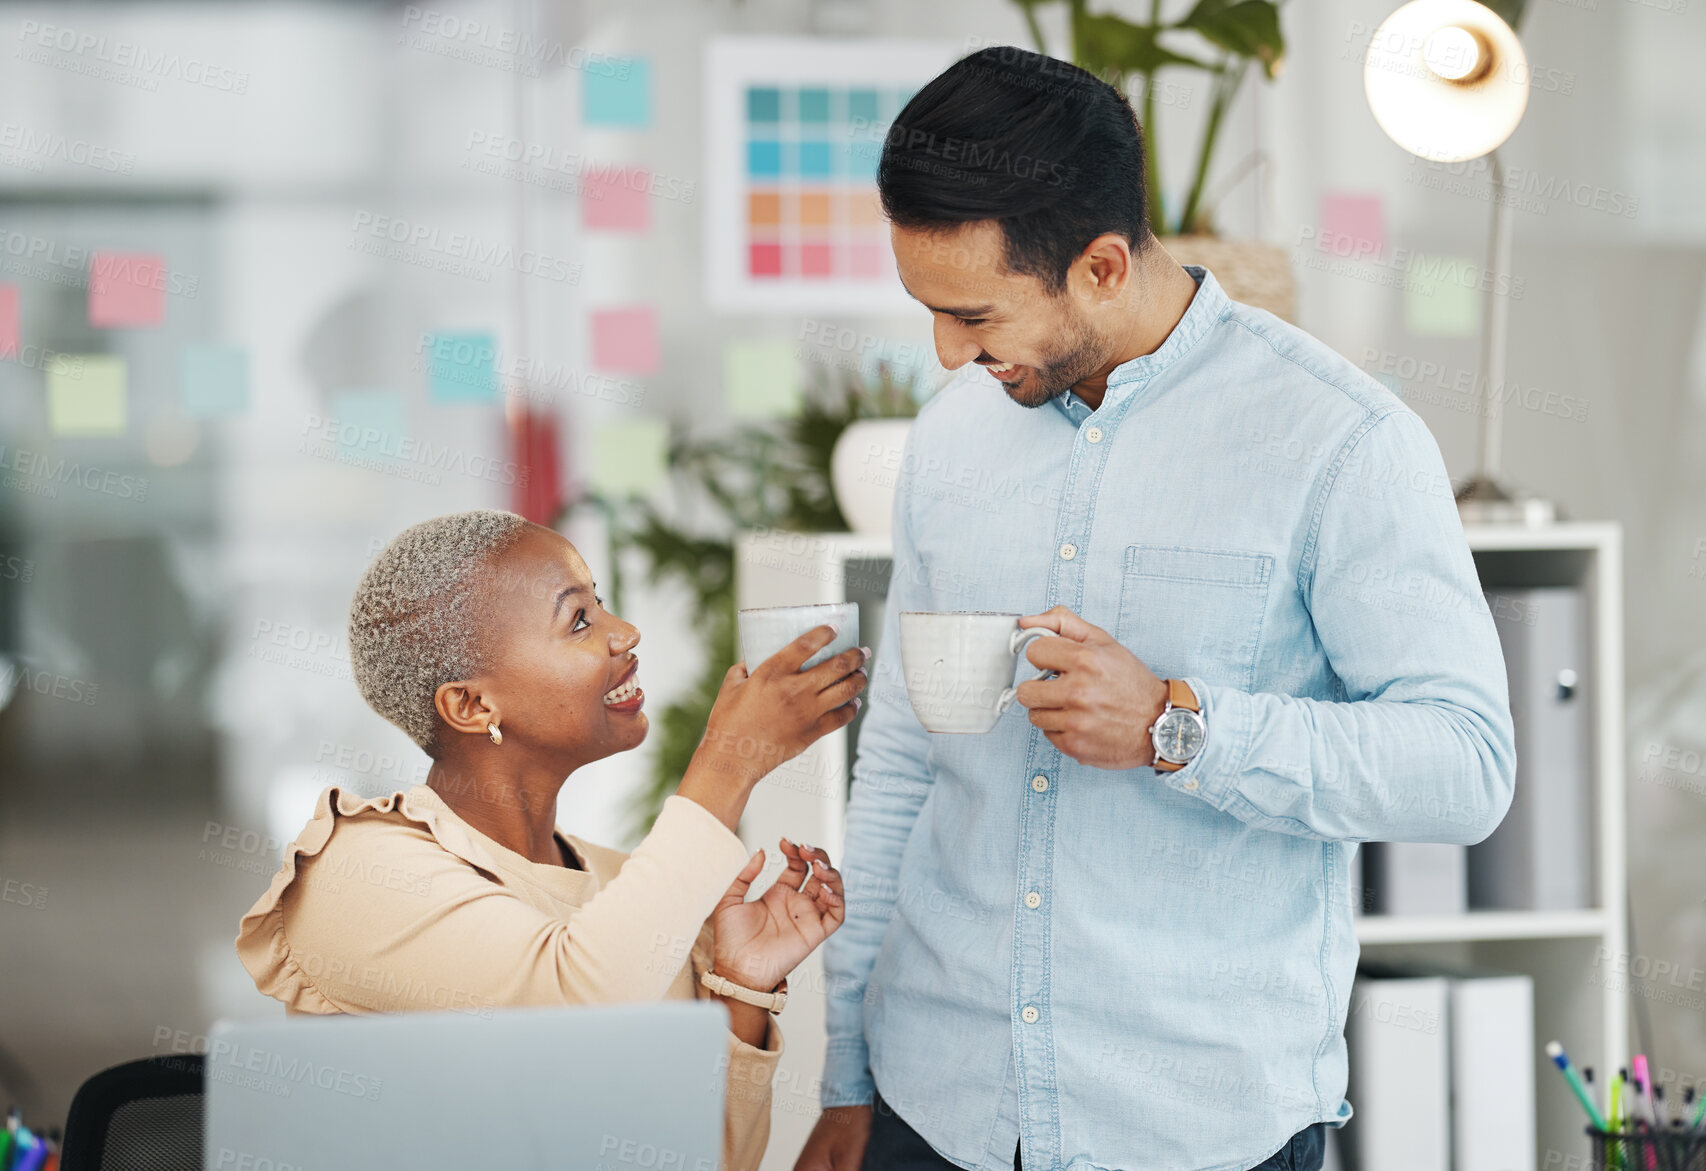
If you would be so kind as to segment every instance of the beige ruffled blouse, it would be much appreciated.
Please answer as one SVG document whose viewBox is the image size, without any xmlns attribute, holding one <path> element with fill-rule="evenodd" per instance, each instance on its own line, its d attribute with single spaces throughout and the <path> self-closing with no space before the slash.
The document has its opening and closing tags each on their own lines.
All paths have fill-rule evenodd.
<svg viewBox="0 0 1706 1171">
<path fill-rule="evenodd" d="M 534 863 L 478 832 L 455 815 L 432 789 L 421 785 L 371 800 L 330 787 L 320 794 L 314 816 L 285 852 L 282 869 L 240 923 L 235 949 L 260 990 L 296 1013 L 324 1014 L 440 1010 L 488 1013 L 495 1007 L 646 1002 L 710 997 L 697 979 L 711 964 L 713 934 L 709 915 L 751 855 L 735 834 L 697 803 L 678 795 L 667 798 L 650 834 L 628 855 L 556 831 L 583 869 Z M 771 1083 L 784 1041 L 773 1017 L 762 1050 L 730 1034 L 723 1159 L 725 1171 L 756 1171 L 770 1135 Z"/>
</svg>

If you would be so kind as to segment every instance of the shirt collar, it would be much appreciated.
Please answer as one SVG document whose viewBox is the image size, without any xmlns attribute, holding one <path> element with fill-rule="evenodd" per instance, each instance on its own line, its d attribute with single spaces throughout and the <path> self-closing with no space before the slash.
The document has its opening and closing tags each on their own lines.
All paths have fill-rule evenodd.
<svg viewBox="0 0 1706 1171">
<path fill-rule="evenodd" d="M 1197 291 L 1181 319 L 1156 350 L 1117 366 L 1109 375 L 1107 391 L 1103 400 L 1104 408 L 1118 403 L 1143 386 L 1189 351 L 1224 313 L 1230 301 L 1212 273 L 1201 265 L 1183 265 L 1184 269 L 1198 284 Z M 1088 405 L 1073 390 L 1053 400 L 1057 407 L 1076 424 L 1091 413 Z"/>
</svg>

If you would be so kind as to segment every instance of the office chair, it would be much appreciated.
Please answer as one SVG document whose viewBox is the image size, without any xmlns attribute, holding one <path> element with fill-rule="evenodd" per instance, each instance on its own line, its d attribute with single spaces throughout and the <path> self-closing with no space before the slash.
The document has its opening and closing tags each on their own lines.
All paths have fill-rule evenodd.
<svg viewBox="0 0 1706 1171">
<path fill-rule="evenodd" d="M 204 1057 L 198 1053 L 145 1058 L 116 1066 L 91 1076 L 80 1088 L 71 1103 L 61 1155 L 60 1171 L 202 1171 L 205 1103 Z"/>
</svg>

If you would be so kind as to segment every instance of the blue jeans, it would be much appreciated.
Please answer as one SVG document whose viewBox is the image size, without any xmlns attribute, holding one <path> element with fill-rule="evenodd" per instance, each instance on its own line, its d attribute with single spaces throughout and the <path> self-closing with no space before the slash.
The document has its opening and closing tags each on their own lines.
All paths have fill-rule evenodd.
<svg viewBox="0 0 1706 1171">
<path fill-rule="evenodd" d="M 943 1158 L 876 1093 L 872 1125 L 861 1171 L 957 1171 L 956 1166 Z M 1316 1123 L 1299 1132 L 1278 1151 L 1251 1171 L 1320 1171 L 1324 1160 L 1326 1124 Z M 1022 1171 L 1020 1152 L 1015 1150 L 1014 1171 Z"/>
</svg>

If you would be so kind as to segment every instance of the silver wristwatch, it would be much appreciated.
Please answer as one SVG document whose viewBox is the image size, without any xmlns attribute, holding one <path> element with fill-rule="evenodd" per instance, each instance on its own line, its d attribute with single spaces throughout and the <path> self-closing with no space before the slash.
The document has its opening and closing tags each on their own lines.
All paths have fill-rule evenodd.
<svg viewBox="0 0 1706 1171">
<path fill-rule="evenodd" d="M 1155 758 L 1153 766 L 1159 772 L 1177 771 L 1196 757 L 1206 743 L 1207 728 L 1196 695 L 1183 679 L 1169 679 L 1167 683 L 1167 699 L 1162 713 L 1148 730 L 1152 740 Z"/>
</svg>

